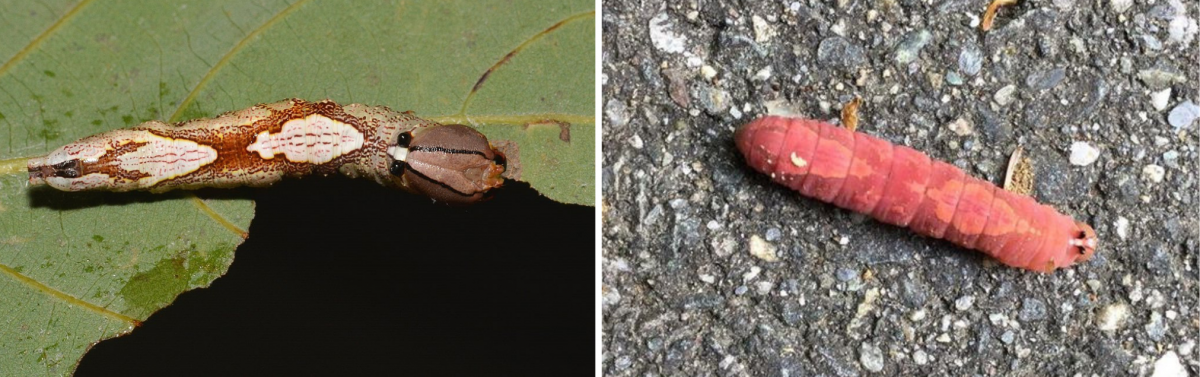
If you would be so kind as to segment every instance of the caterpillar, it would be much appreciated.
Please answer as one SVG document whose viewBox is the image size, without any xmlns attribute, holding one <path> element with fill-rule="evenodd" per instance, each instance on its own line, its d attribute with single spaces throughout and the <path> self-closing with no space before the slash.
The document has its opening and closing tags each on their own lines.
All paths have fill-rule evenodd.
<svg viewBox="0 0 1200 377">
<path fill-rule="evenodd" d="M 395 112 L 386 107 L 355 104 L 343 106 L 328 100 L 318 102 L 291 99 L 222 114 L 214 118 L 192 120 L 173 125 L 158 121 L 150 121 L 131 128 L 114 130 L 83 138 L 28 162 L 29 184 L 45 185 L 64 191 L 99 190 L 121 191 L 144 190 L 155 192 L 208 187 L 225 188 L 240 186 L 262 187 L 271 185 L 286 176 L 327 175 L 338 173 L 354 178 L 361 177 L 453 204 L 467 204 L 484 200 L 489 190 L 502 186 L 506 158 L 478 131 L 463 125 L 444 125 L 416 117 L 410 112 Z"/>
<path fill-rule="evenodd" d="M 803 195 L 870 216 L 882 222 L 908 228 L 925 236 L 944 239 L 963 247 L 980 251 L 1010 266 L 1046 272 L 1091 259 L 1098 244 L 1095 232 L 1088 224 L 1075 220 L 1027 196 L 1009 192 L 991 183 L 968 175 L 953 165 L 933 159 L 918 151 L 868 135 L 814 120 L 767 116 L 753 121 L 735 130 L 735 141 L 747 164 L 758 171 L 769 175 L 774 182 L 798 191 Z"/>
</svg>

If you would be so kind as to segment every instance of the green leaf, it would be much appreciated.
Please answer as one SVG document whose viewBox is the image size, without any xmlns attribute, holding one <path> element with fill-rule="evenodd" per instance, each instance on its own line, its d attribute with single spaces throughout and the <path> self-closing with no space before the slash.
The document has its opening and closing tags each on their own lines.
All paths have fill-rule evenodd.
<svg viewBox="0 0 1200 377">
<path fill-rule="evenodd" d="M 201 197 L 188 193 L 66 193 L 26 186 L 25 160 L 85 136 L 154 119 L 178 121 L 207 116 L 291 97 L 388 106 L 436 120 L 474 125 L 494 140 L 508 139 L 517 144 L 523 180 L 555 201 L 592 205 L 594 188 L 594 14 L 591 1 L 537 2 L 416 1 L 398 2 L 278 1 L 124 2 L 0 0 L 6 16 L 0 22 L 0 107 L 0 319 L 0 375 L 69 375 L 91 343 L 126 333 L 187 289 L 207 286 L 227 269 L 254 213 L 250 200 Z"/>
</svg>

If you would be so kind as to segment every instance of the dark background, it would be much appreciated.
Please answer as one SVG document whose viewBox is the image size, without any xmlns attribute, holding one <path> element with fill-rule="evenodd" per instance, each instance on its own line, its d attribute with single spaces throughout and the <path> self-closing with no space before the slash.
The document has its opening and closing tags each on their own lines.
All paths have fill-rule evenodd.
<svg viewBox="0 0 1200 377">
<path fill-rule="evenodd" d="M 474 374 L 502 375 L 591 374 L 594 370 L 594 208 L 559 204 L 543 197 L 523 183 L 508 184 L 493 200 L 469 207 L 452 207 L 363 181 L 330 178 L 287 181 L 269 189 L 244 191 L 257 201 L 256 215 L 228 273 L 207 288 L 186 292 L 129 335 L 100 342 L 81 360 L 76 376 L 105 375 L 330 374 L 411 373 L 449 375 Z"/>
</svg>

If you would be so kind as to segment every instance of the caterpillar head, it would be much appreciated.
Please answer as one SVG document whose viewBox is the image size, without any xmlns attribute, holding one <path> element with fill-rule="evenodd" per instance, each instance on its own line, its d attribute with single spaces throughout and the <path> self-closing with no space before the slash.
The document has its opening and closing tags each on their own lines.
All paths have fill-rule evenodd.
<svg viewBox="0 0 1200 377">
<path fill-rule="evenodd" d="M 1086 261 L 1092 257 L 1098 244 L 1098 239 L 1092 227 L 1084 222 L 1076 221 L 1077 236 L 1069 241 L 1071 245 L 1077 248 L 1079 253 L 1075 260 L 1078 262 Z"/>
<path fill-rule="evenodd" d="M 485 136 L 474 129 L 463 125 L 442 125 L 403 132 L 397 136 L 396 144 L 388 148 L 388 153 L 392 158 L 389 169 L 394 182 L 412 191 L 423 194 L 437 200 L 453 204 L 469 204 L 484 200 L 489 190 L 501 186 L 503 179 L 501 175 L 505 170 L 505 158 L 489 144 Z"/>
</svg>

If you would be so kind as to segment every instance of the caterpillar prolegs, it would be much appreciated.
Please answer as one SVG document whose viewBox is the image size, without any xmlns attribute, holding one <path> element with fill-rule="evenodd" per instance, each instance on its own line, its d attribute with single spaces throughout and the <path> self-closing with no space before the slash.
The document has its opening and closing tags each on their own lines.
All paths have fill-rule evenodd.
<svg viewBox="0 0 1200 377">
<path fill-rule="evenodd" d="M 502 186 L 505 163 L 504 155 L 491 146 L 485 136 L 469 127 L 461 125 L 443 125 L 414 116 L 411 112 L 396 112 L 387 108 L 357 104 L 342 106 L 328 100 L 317 102 L 292 99 L 223 114 L 211 119 L 197 119 L 173 125 L 158 121 L 150 121 L 128 129 L 119 129 L 87 137 L 54 150 L 46 156 L 28 160 L 29 184 L 45 184 L 63 191 L 95 190 L 164 192 L 175 189 L 195 189 L 204 187 L 269 186 L 285 176 L 324 175 L 340 173 L 350 177 L 366 177 L 386 186 L 398 187 L 450 203 L 471 203 L 483 200 L 488 190 Z"/>
<path fill-rule="evenodd" d="M 983 180 L 969 176 L 955 166 L 932 159 L 921 152 L 868 135 L 814 120 L 767 116 L 740 127 L 735 136 L 737 146 L 751 167 L 770 176 L 775 182 L 798 191 L 804 195 L 871 216 L 882 222 L 904 227 L 926 236 L 945 239 L 960 246 L 981 251 L 1010 266 L 1048 272 L 1088 260 L 1099 242 L 1092 228 L 1026 196 L 1007 191 Z"/>
</svg>

